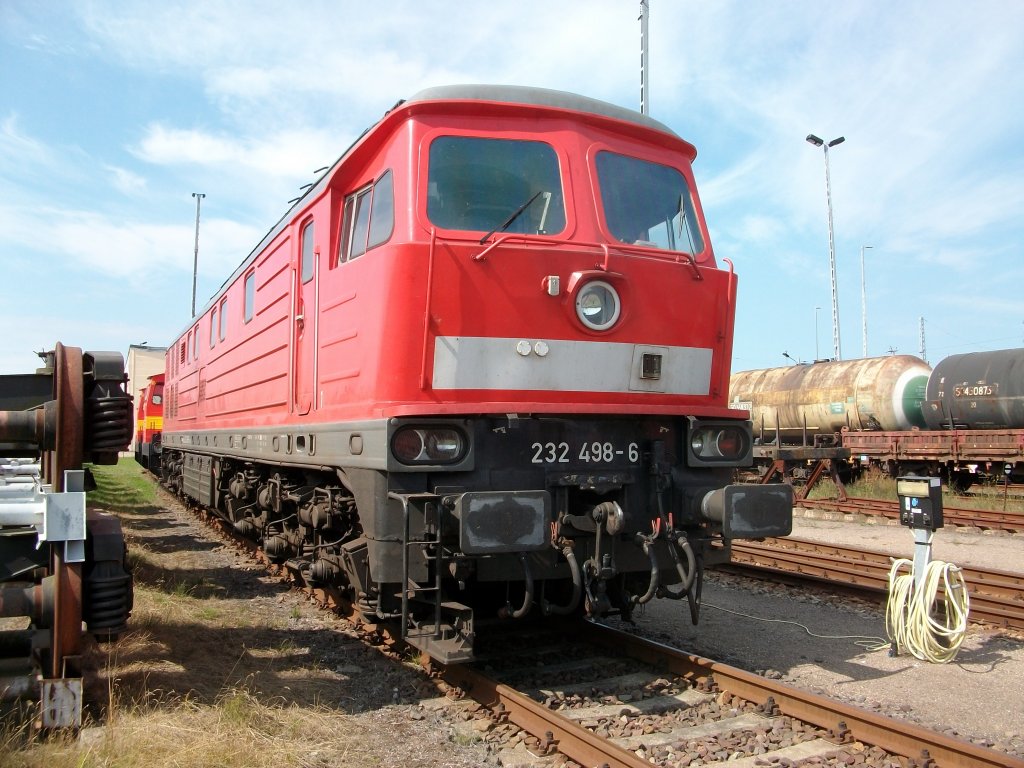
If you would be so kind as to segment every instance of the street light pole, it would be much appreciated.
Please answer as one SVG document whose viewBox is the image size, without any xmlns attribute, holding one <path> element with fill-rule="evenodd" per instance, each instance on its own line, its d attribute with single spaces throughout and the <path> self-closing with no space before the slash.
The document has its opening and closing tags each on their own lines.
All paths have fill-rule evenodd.
<svg viewBox="0 0 1024 768">
<path fill-rule="evenodd" d="M 192 193 L 192 197 L 196 199 L 195 241 L 193 278 L 191 312 L 193 318 L 195 315 L 196 290 L 197 278 L 199 228 L 201 199 L 206 195 L 202 193 Z"/>
<path fill-rule="evenodd" d="M 845 141 L 845 137 L 840 136 L 826 143 L 820 138 L 810 133 L 806 138 L 807 142 L 817 147 L 822 147 L 824 152 L 825 178 L 828 221 L 831 285 L 832 299 L 834 356 L 835 360 L 841 360 L 841 346 L 835 258 L 832 204 L 831 197 L 829 163 L 828 155 L 829 149 Z"/>
<path fill-rule="evenodd" d="M 873 249 L 872 245 L 862 245 L 861 250 L 861 292 L 863 344 L 862 357 L 866 358 L 868 356 L 867 337 L 867 326 L 866 313 L 867 309 L 866 298 L 865 260 L 864 255 L 865 249 Z"/>
</svg>

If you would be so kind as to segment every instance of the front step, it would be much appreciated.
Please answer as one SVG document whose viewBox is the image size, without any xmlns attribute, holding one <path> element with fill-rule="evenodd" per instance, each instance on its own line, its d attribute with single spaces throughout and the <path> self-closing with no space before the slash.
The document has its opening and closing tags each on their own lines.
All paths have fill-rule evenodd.
<svg viewBox="0 0 1024 768">
<path fill-rule="evenodd" d="M 443 601 L 440 606 L 441 612 L 440 620 L 436 622 L 428 621 L 419 626 L 406 628 L 403 637 L 406 642 L 443 664 L 451 664 L 467 662 L 474 659 L 473 649 L 475 634 L 473 612 L 468 606 L 453 601 Z"/>
</svg>

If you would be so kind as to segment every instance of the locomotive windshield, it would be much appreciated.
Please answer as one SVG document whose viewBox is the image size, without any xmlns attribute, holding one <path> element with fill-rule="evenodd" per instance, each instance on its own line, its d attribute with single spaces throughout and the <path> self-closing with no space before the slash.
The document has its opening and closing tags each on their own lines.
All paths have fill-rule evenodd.
<svg viewBox="0 0 1024 768">
<path fill-rule="evenodd" d="M 606 222 L 612 235 L 622 242 L 696 254 L 704 250 L 704 243 L 698 223 L 689 187 L 684 176 L 675 168 L 602 150 L 596 157 L 596 164 Z"/>
<path fill-rule="evenodd" d="M 497 230 L 533 234 L 553 234 L 564 230 L 566 221 L 559 166 L 556 153 L 550 145 L 535 141 L 445 136 L 431 142 L 429 159 L 427 214 L 432 223 L 441 228 L 490 232 Z"/>
</svg>

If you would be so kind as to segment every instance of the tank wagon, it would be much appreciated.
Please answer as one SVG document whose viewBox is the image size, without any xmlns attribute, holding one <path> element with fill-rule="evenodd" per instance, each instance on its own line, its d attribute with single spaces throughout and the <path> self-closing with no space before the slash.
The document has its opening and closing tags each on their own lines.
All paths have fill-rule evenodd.
<svg viewBox="0 0 1024 768">
<path fill-rule="evenodd" d="M 843 430 L 905 430 L 925 426 L 922 409 L 930 368 L 917 357 L 902 355 L 820 363 L 738 372 L 731 376 L 729 404 L 749 411 L 755 430 L 762 442 L 771 442 L 779 432 L 785 441 L 814 442 L 814 436 L 832 436 Z"/>
<path fill-rule="evenodd" d="M 809 474 L 800 462 L 833 461 L 842 473 L 850 476 L 864 466 L 875 465 L 894 475 L 912 473 L 941 476 L 961 489 L 981 479 L 1024 478 L 1024 348 L 954 355 L 940 361 L 931 372 L 919 359 L 907 356 L 875 358 L 733 373 L 730 385 L 730 405 L 747 409 L 754 419 L 756 438 L 755 452 L 764 480 L 775 476 L 771 466 L 797 476 Z"/>
<path fill-rule="evenodd" d="M 997 351 L 959 354 L 945 358 L 936 365 L 928 381 L 923 411 L 924 419 L 929 429 L 965 429 L 974 430 L 997 429 L 1024 429 L 1024 349 L 1007 349 Z"/>
<path fill-rule="evenodd" d="M 135 457 L 137 462 L 145 468 L 158 471 L 160 463 L 161 437 L 163 426 L 163 402 L 164 374 L 160 373 L 148 378 L 147 385 L 144 389 L 137 407 L 135 442 Z"/>
<path fill-rule="evenodd" d="M 512 86 L 450 86 L 426 90 L 394 107 L 321 176 L 243 262 L 168 349 L 161 470 L 165 483 L 220 515 L 300 580 L 373 621 L 397 625 L 406 641 L 444 663 L 471 658 L 476 622 L 555 614 L 629 612 L 654 597 L 686 598 L 697 620 L 703 567 L 730 559 L 730 539 L 787 534 L 791 527 L 791 490 L 730 485 L 733 470 L 751 463 L 752 431 L 745 414 L 727 407 L 737 276 L 716 263 L 691 169 L 696 149 L 663 124 L 627 109 L 568 93 Z"/>
</svg>

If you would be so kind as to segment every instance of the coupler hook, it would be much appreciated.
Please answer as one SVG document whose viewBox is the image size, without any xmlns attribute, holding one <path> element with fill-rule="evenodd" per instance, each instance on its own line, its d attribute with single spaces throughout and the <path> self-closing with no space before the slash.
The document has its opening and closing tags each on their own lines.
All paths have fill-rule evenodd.
<svg viewBox="0 0 1024 768">
<path fill-rule="evenodd" d="M 520 619 L 527 615 L 533 603 L 534 591 L 534 578 L 525 553 L 519 553 L 519 558 L 524 570 L 524 578 L 525 592 L 522 605 L 518 609 L 512 610 L 512 606 L 508 604 L 498 612 L 501 618 Z"/>
<path fill-rule="evenodd" d="M 680 599 L 687 595 L 694 581 L 697 571 L 696 559 L 684 532 L 673 532 L 667 536 L 670 544 L 669 552 L 681 581 L 680 587 L 675 591 L 665 586 L 658 587 L 658 597 L 666 597 L 670 599 Z M 685 568 L 680 558 L 677 549 L 682 551 L 686 559 Z"/>
<path fill-rule="evenodd" d="M 583 579 L 581 570 L 574 553 L 573 549 L 569 544 L 565 544 L 560 551 L 569 564 L 572 579 L 573 593 L 567 605 L 561 606 L 550 603 L 545 599 L 542 590 L 541 607 L 543 615 L 567 615 L 576 610 L 582 596 L 583 586 Z"/>
<path fill-rule="evenodd" d="M 680 599 L 687 595 L 694 581 L 698 569 L 696 559 L 685 533 L 674 529 L 671 513 L 666 517 L 664 511 L 662 497 L 659 492 L 658 497 L 659 514 L 665 523 L 665 535 L 669 543 L 669 553 L 672 559 L 680 579 L 680 586 L 676 591 L 664 586 L 659 586 L 657 593 L 659 597 L 663 597 L 676 600 Z M 681 561 L 677 549 L 682 551 L 686 559 L 685 568 Z"/>
<path fill-rule="evenodd" d="M 652 523 L 652 535 L 637 533 L 634 540 L 649 558 L 651 568 L 649 585 L 647 591 L 642 595 L 630 595 L 630 607 L 645 604 L 655 597 L 660 585 L 660 566 L 657 558 L 656 549 L 653 544 L 660 532 L 661 520 L 656 518 Z"/>
</svg>

